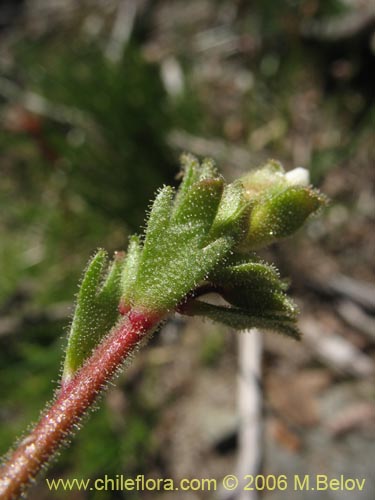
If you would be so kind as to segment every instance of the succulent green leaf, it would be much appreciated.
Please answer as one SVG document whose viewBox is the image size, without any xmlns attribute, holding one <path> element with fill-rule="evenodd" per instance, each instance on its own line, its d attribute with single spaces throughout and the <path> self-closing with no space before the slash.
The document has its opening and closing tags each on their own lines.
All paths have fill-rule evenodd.
<svg viewBox="0 0 375 500">
<path fill-rule="evenodd" d="M 236 264 L 227 266 L 214 270 L 213 275 L 216 282 L 225 286 L 232 285 L 236 286 L 241 285 L 249 285 L 256 289 L 269 288 L 280 290 L 284 288 L 284 284 L 280 280 L 280 274 L 274 266 L 258 261 L 247 261 Z"/>
<path fill-rule="evenodd" d="M 200 165 L 196 157 L 190 154 L 183 154 L 180 159 L 182 168 L 181 174 L 182 176 L 182 180 L 175 198 L 174 207 L 174 211 L 176 211 L 187 193 L 192 186 L 194 184 L 199 181 L 201 169 Z"/>
<path fill-rule="evenodd" d="M 251 314 L 245 309 L 213 305 L 196 299 L 189 304 L 188 315 L 197 315 L 207 317 L 213 321 L 221 323 L 237 330 L 245 330 L 253 328 L 257 328 L 274 331 L 281 333 L 299 340 L 301 335 L 294 321 L 292 321 L 286 316 L 274 314 L 265 314 L 261 316 Z"/>
<path fill-rule="evenodd" d="M 123 267 L 123 263 L 125 254 L 124 252 L 115 252 L 114 258 L 112 262 L 110 263 L 106 277 L 103 282 L 99 290 L 99 295 L 101 300 L 103 301 L 107 298 L 112 301 L 113 296 L 119 297 L 121 290 L 119 285 L 122 271 Z"/>
<path fill-rule="evenodd" d="M 230 235 L 239 240 L 246 234 L 251 205 L 246 198 L 245 195 L 244 187 L 240 181 L 236 181 L 226 186 L 225 186 L 222 198 L 219 206 L 218 211 L 210 232 L 210 237 L 212 238 L 225 235 Z"/>
<path fill-rule="evenodd" d="M 222 178 L 219 173 L 214 161 L 213 160 L 209 158 L 205 158 L 202 162 L 200 167 L 200 171 L 199 180 L 209 179 Z"/>
<path fill-rule="evenodd" d="M 184 233 L 184 236 L 187 240 L 198 236 L 200 241 L 204 241 L 216 215 L 223 191 L 223 179 L 204 179 L 194 184 L 181 202 L 178 208 L 174 213 L 172 219 L 173 225 L 178 228 L 179 232 Z"/>
<path fill-rule="evenodd" d="M 105 250 L 99 250 L 89 263 L 83 278 L 79 291 L 74 315 L 69 334 L 63 373 L 63 380 L 70 379 L 82 365 L 93 349 L 115 324 L 119 316 L 118 305 L 121 295 L 120 281 L 123 259 L 123 254 L 117 254 L 106 272 L 107 256 Z"/>
<path fill-rule="evenodd" d="M 149 254 L 152 255 L 155 249 L 160 243 L 169 227 L 174 191 L 173 187 L 166 186 L 161 189 L 156 197 L 151 209 L 151 211 L 147 222 L 146 235 L 143 247 L 142 259 L 147 260 Z"/>
<path fill-rule="evenodd" d="M 208 237 L 222 198 L 224 183 L 223 179 L 219 176 L 213 163 L 207 160 L 200 166 L 192 156 L 186 156 L 184 160 L 185 164 L 185 178 L 174 200 L 171 188 L 164 188 L 157 197 L 152 207 L 137 265 L 136 277 L 129 288 L 123 279 L 124 292 L 123 297 L 129 304 L 153 310 L 171 310 L 195 287 L 205 280 L 214 266 L 224 259 L 234 245 L 234 239 L 227 235 L 220 237 Z"/>
<path fill-rule="evenodd" d="M 131 308 L 132 304 L 132 299 L 134 287 L 136 281 L 142 249 L 140 238 L 134 234 L 130 239 L 126 256 L 124 260 L 121 276 L 121 289 L 122 293 L 121 302 L 121 308 L 125 311 Z"/>
<path fill-rule="evenodd" d="M 278 311 L 288 315 L 293 319 L 296 314 L 296 309 L 292 302 L 284 292 L 286 288 L 286 284 L 281 280 L 277 271 L 274 267 L 260 262 L 248 262 L 232 266 L 224 266 L 217 270 L 211 278 L 215 283 L 222 296 L 231 304 L 251 311 L 260 315 L 264 310 L 269 311 Z"/>
<path fill-rule="evenodd" d="M 199 235 L 188 239 L 184 231 L 178 226 L 172 225 L 166 233 L 163 240 L 148 259 L 141 261 L 135 285 L 132 303 L 150 310 L 170 310 L 180 302 L 186 294 L 200 284 L 200 282 L 208 276 L 209 271 L 223 259 L 233 246 L 233 240 L 223 237 L 202 247 Z"/>
<path fill-rule="evenodd" d="M 231 304 L 238 307 L 244 308 L 248 311 L 258 315 L 262 315 L 264 311 L 281 312 L 288 315 L 291 319 L 295 317 L 297 310 L 293 303 L 285 293 L 278 292 L 271 289 L 267 291 L 265 288 L 258 290 L 256 288 L 246 287 L 240 290 L 233 287 L 232 288 L 224 289 L 221 295 Z"/>
</svg>

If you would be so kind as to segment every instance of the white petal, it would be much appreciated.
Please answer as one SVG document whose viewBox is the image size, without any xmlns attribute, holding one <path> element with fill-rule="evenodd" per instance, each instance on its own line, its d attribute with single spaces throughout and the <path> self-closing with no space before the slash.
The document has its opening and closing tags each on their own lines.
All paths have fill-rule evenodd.
<svg viewBox="0 0 375 500">
<path fill-rule="evenodd" d="M 309 185 L 310 181 L 309 171 L 306 169 L 302 167 L 298 167 L 286 173 L 285 175 L 289 185 L 298 185 L 305 186 Z"/>
</svg>

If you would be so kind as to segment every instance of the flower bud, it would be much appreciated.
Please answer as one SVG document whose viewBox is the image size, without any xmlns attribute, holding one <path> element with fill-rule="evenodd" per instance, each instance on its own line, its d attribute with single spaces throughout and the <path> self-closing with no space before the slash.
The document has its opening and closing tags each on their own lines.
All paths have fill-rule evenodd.
<svg viewBox="0 0 375 500">
<path fill-rule="evenodd" d="M 308 180 L 305 169 L 299 169 L 285 174 L 281 165 L 274 161 L 270 161 L 262 168 L 242 178 L 245 189 L 246 195 L 251 202 L 252 207 L 245 236 L 239 245 L 239 251 L 248 251 L 269 245 L 278 239 L 291 235 L 301 227 L 310 214 L 318 210 L 325 202 L 325 198 L 316 190 L 299 184 L 306 184 Z M 299 175 L 292 175 L 294 171 Z"/>
<path fill-rule="evenodd" d="M 286 187 L 288 183 L 287 177 L 281 164 L 275 160 L 269 160 L 266 164 L 242 177 L 240 180 L 245 188 L 246 196 L 248 200 L 253 200 L 258 197 L 264 195 L 269 189 L 277 187 Z"/>
</svg>

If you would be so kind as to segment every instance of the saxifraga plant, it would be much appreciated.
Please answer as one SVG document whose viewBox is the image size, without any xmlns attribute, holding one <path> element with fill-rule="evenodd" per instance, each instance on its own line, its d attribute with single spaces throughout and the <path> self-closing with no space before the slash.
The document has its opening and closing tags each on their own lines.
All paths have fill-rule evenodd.
<svg viewBox="0 0 375 500">
<path fill-rule="evenodd" d="M 183 155 L 183 179 L 177 192 L 170 186 L 161 187 L 152 205 L 144 234 L 130 238 L 127 254 L 119 251 L 108 265 L 105 250 L 99 250 L 89 262 L 79 289 L 75 311 L 68 339 L 60 385 L 51 404 L 47 406 L 36 426 L 7 456 L 0 470 L 0 497 L 4 500 L 16 498 L 23 494 L 42 468 L 46 467 L 62 444 L 67 442 L 90 407 L 139 348 L 148 341 L 157 328 L 174 312 L 190 316 L 204 316 L 239 330 L 257 327 L 280 332 L 296 339 L 301 338 L 296 323 L 297 311 L 276 268 L 262 261 L 253 251 L 294 233 L 309 216 L 325 203 L 324 197 L 305 182 L 302 169 L 286 174 L 280 164 L 273 161 L 227 185 L 210 159 L 200 163 L 192 155 Z M 225 306 L 206 301 L 201 297 L 212 292 L 219 294 L 226 302 Z"/>
</svg>

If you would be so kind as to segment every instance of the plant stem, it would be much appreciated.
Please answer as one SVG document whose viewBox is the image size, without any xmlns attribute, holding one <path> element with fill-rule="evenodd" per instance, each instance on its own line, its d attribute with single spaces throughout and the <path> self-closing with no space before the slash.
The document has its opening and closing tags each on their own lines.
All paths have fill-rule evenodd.
<svg viewBox="0 0 375 500">
<path fill-rule="evenodd" d="M 57 392 L 54 400 L 50 407 L 46 409 L 39 422 L 28 436 L 23 439 L 0 469 L 0 499 L 9 500 L 18 498 L 39 472 L 53 457 L 56 451 L 72 434 L 74 430 L 78 425 L 81 418 L 120 368 L 130 353 L 136 349 L 138 345 L 152 333 L 163 318 L 163 315 L 143 311 L 131 310 L 93 352 L 91 356 L 73 378 L 62 385 Z"/>
</svg>

